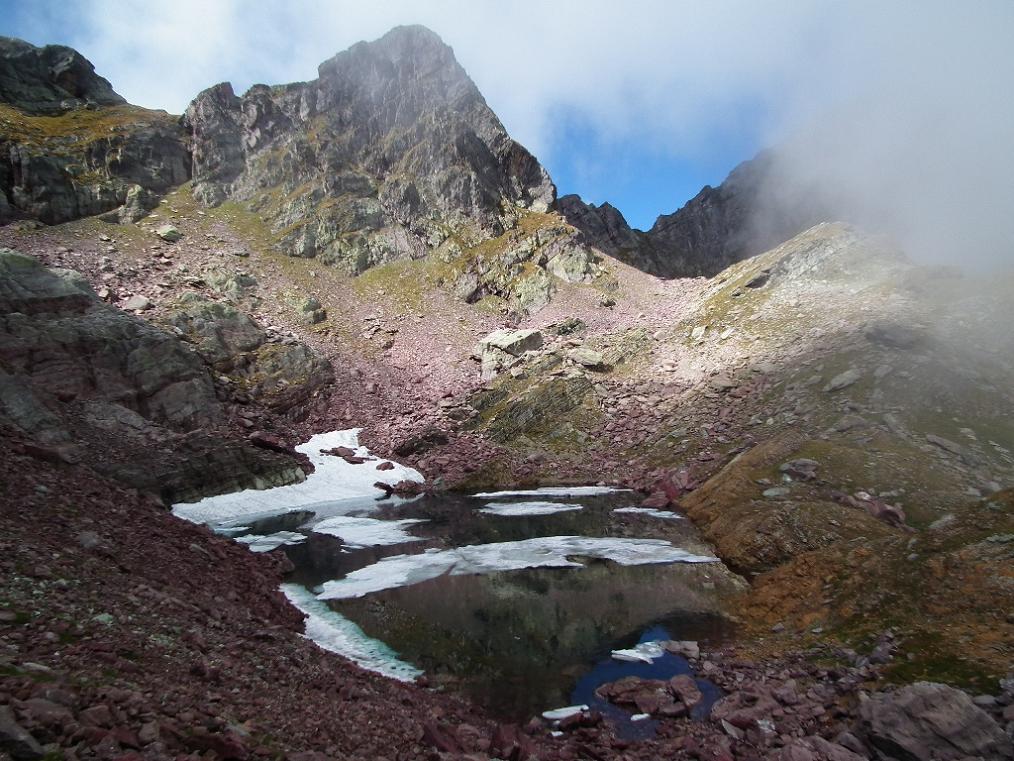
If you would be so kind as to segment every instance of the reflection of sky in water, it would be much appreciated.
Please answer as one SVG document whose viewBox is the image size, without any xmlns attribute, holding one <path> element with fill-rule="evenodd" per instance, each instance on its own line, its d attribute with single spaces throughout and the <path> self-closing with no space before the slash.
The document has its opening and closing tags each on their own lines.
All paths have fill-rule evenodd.
<svg viewBox="0 0 1014 761">
<path fill-rule="evenodd" d="M 676 675 L 685 674 L 693 676 L 691 667 L 686 658 L 667 652 L 651 663 L 619 661 L 609 657 L 600 660 L 578 680 L 570 696 L 570 704 L 587 704 L 590 709 L 600 711 L 616 728 L 618 736 L 624 739 L 641 739 L 653 736 L 658 724 L 654 718 L 633 722 L 629 719 L 636 712 L 615 705 L 597 696 L 594 691 L 601 686 L 631 676 L 647 679 L 667 680 Z M 694 679 L 703 696 L 703 700 L 692 711 L 691 718 L 701 719 L 706 716 L 712 704 L 722 696 L 721 690 L 711 682 L 703 679 Z M 637 643 L 674 639 L 669 630 L 662 626 L 653 626 L 643 631 Z"/>
</svg>

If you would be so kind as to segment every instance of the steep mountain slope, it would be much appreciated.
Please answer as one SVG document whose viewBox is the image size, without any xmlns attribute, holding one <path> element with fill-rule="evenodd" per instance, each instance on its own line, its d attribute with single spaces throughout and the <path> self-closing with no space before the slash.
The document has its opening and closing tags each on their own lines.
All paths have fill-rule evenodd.
<svg viewBox="0 0 1014 761">
<path fill-rule="evenodd" d="M 555 189 L 546 171 L 530 153 L 511 139 L 443 41 L 423 27 L 398 27 L 377 41 L 358 44 L 320 65 L 318 80 L 272 87 L 258 85 L 239 98 L 226 82 L 201 93 L 187 110 L 184 123 L 192 138 L 194 195 L 209 206 L 231 199 L 245 202 L 269 223 L 278 248 L 291 256 L 313 258 L 355 275 L 381 263 L 431 256 L 448 265 L 448 283 L 470 301 L 491 294 L 506 298 L 522 310 L 543 306 L 554 286 L 546 264 L 560 255 L 581 259 L 577 277 L 591 277 L 590 255 L 573 244 L 573 230 L 549 212 L 555 201 Z M 495 259 L 483 253 L 495 249 Z"/>
</svg>

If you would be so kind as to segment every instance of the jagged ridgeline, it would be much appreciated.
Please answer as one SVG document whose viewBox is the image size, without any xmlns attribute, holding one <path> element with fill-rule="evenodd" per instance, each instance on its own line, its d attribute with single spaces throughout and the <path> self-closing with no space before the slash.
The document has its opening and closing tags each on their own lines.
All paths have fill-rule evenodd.
<svg viewBox="0 0 1014 761">
<path fill-rule="evenodd" d="M 595 255 L 580 243 L 577 232 L 555 213 L 556 190 L 546 170 L 523 146 L 513 141 L 447 46 L 428 28 L 399 26 L 377 41 L 358 44 L 320 65 L 317 80 L 276 86 L 256 85 L 241 97 L 225 82 L 200 93 L 181 119 L 128 105 L 78 52 L 62 47 L 39 48 L 6 38 L 0 48 L 0 148 L 7 159 L 0 167 L 0 222 L 25 217 L 52 224 L 106 212 L 111 221 L 135 221 L 157 203 L 158 195 L 192 178 L 195 197 L 210 207 L 231 200 L 246 204 L 270 224 L 274 247 L 291 256 L 315 258 L 353 274 L 393 260 L 431 256 L 442 266 L 439 278 L 469 302 L 494 294 L 524 311 L 547 303 L 559 279 L 586 282 L 598 274 Z"/>
<path fill-rule="evenodd" d="M 426 260 L 427 274 L 468 302 L 495 296 L 516 312 L 532 312 L 545 305 L 562 282 L 608 284 L 602 254 L 661 277 L 709 275 L 783 241 L 827 216 L 803 203 L 790 204 L 791 213 L 767 214 L 764 229 L 757 229 L 755 210 L 768 182 L 772 157 L 763 155 L 738 167 L 719 188 L 707 187 L 676 213 L 661 216 L 649 232 L 634 231 L 613 206 L 587 204 L 575 195 L 557 199 L 553 181 L 535 157 L 511 138 L 446 44 L 426 27 L 397 27 L 375 42 L 361 42 L 320 65 L 316 80 L 275 86 L 256 85 L 241 97 L 225 82 L 199 93 L 181 118 L 127 104 L 78 52 L 62 46 L 39 47 L 0 37 L 0 224 L 23 218 L 54 224 L 96 214 L 115 222 L 135 222 L 156 206 L 161 195 L 190 180 L 196 199 L 211 207 L 230 201 L 249 207 L 269 225 L 269 245 L 290 256 L 315 259 L 352 275 L 397 260 Z"/>
</svg>

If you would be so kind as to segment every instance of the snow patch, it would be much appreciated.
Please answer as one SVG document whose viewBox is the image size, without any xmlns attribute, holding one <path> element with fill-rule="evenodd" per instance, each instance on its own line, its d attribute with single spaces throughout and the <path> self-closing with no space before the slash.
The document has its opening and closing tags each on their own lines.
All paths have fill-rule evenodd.
<svg viewBox="0 0 1014 761">
<path fill-rule="evenodd" d="M 269 535 L 246 535 L 234 537 L 235 541 L 246 544 L 252 552 L 267 552 L 284 545 L 294 545 L 302 543 L 307 537 L 303 534 L 297 532 L 282 531 Z"/>
<path fill-rule="evenodd" d="M 530 497 L 544 496 L 555 497 L 583 497 L 596 496 L 629 491 L 628 489 L 620 489 L 611 487 L 589 486 L 573 486 L 569 487 L 544 487 L 528 490 L 514 490 L 478 493 L 471 496 L 481 498 Z"/>
<path fill-rule="evenodd" d="M 566 718 L 580 713 L 589 709 L 588 705 L 582 704 L 544 711 L 541 715 L 546 721 L 559 721 Z"/>
<path fill-rule="evenodd" d="M 404 527 L 414 524 L 427 522 L 423 519 L 381 520 L 364 517 L 339 516 L 325 519 L 312 526 L 313 532 L 340 537 L 346 546 L 355 548 L 359 547 L 393 545 L 407 542 L 422 541 L 421 537 L 415 536 L 406 532 Z"/>
<path fill-rule="evenodd" d="M 454 575 L 485 574 L 542 567 L 582 567 L 581 563 L 571 560 L 572 556 L 606 559 L 625 566 L 656 564 L 717 562 L 717 558 L 693 554 L 661 539 L 594 538 L 575 536 L 558 536 L 470 546 L 444 550 L 430 549 L 420 554 L 392 556 L 350 573 L 341 579 L 323 583 L 320 599 L 344 599 L 362 596 L 387 589 L 407 586 L 433 579 L 445 574 Z"/>
<path fill-rule="evenodd" d="M 363 501 L 378 497 L 382 493 L 372 485 L 378 481 L 393 484 L 403 480 L 423 482 L 423 476 L 414 469 L 396 464 L 393 470 L 376 471 L 377 459 L 356 465 L 351 464 L 339 457 L 323 454 L 321 450 L 329 450 L 341 446 L 353 449 L 357 456 L 369 457 L 368 449 L 358 445 L 359 428 L 313 435 L 307 442 L 297 446 L 295 450 L 308 455 L 316 470 L 301 483 L 261 490 L 250 489 L 206 498 L 196 503 L 178 503 L 173 506 L 173 514 L 196 523 L 217 523 L 238 518 L 268 517 L 323 503 L 334 504 L 348 501 L 350 510 L 363 507 Z"/>
<path fill-rule="evenodd" d="M 635 507 L 627 507 L 623 508 L 613 509 L 613 513 L 642 515 L 646 517 L 650 517 L 667 520 L 677 520 L 682 519 L 682 516 L 670 511 L 649 508 Z"/>
<path fill-rule="evenodd" d="M 325 604 L 316 599 L 311 592 L 298 584 L 282 584 L 281 590 L 295 607 L 308 616 L 305 622 L 305 636 L 323 649 L 342 655 L 363 668 L 400 681 L 410 682 L 423 673 L 420 669 L 399 659 L 396 652 L 380 641 L 369 637 L 354 623 L 332 610 Z"/>
<path fill-rule="evenodd" d="M 536 501 L 530 502 L 504 503 L 493 502 L 478 510 L 478 512 L 495 515 L 514 517 L 546 515 L 561 512 L 581 510 L 584 506 L 577 504 L 572 504 Z"/>
<path fill-rule="evenodd" d="M 666 652 L 662 642 L 656 641 L 640 643 L 633 648 L 627 649 L 620 649 L 611 651 L 611 657 L 616 660 L 627 662 L 639 662 L 650 663 L 661 656 Z"/>
</svg>

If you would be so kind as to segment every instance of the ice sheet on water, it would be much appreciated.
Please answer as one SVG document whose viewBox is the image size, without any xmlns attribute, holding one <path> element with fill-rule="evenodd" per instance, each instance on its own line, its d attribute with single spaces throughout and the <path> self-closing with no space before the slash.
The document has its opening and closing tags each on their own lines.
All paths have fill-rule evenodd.
<svg viewBox="0 0 1014 761">
<path fill-rule="evenodd" d="M 298 584 L 282 584 L 281 590 L 295 607 L 308 616 L 305 621 L 305 636 L 324 649 L 340 654 L 364 668 L 401 681 L 411 681 L 424 672 L 419 669 L 399 659 L 396 652 L 380 641 L 367 636 L 356 624 L 330 609 L 326 604 L 319 601 L 311 592 Z"/>
<path fill-rule="evenodd" d="M 489 499 L 520 497 L 581 497 L 600 496 L 608 494 L 624 492 L 629 490 L 610 487 L 592 486 L 558 486 L 524 490 L 513 490 L 478 493 L 471 496 L 478 498 Z"/>
<path fill-rule="evenodd" d="M 661 642 L 654 641 L 638 643 L 635 647 L 627 649 L 620 649 L 611 651 L 611 657 L 616 660 L 628 662 L 641 662 L 650 663 L 661 656 L 666 652 Z"/>
<path fill-rule="evenodd" d="M 574 536 L 556 536 L 470 546 L 443 550 L 431 549 L 419 554 L 393 556 L 352 572 L 341 579 L 325 582 L 319 597 L 323 599 L 344 599 L 362 596 L 383 590 L 417 584 L 446 574 L 455 575 L 483 574 L 542 567 L 582 567 L 570 557 L 588 557 L 606 559 L 626 566 L 654 564 L 717 562 L 715 557 L 694 554 L 659 539 L 601 538 Z"/>
<path fill-rule="evenodd" d="M 299 544 L 306 540 L 306 535 L 296 532 L 281 531 L 268 535 L 246 535 L 234 537 L 236 541 L 246 544 L 252 552 L 267 552 L 284 545 L 292 545 Z"/>
<path fill-rule="evenodd" d="M 652 517 L 667 520 L 677 520 L 682 519 L 682 516 L 670 511 L 649 508 L 635 507 L 627 507 L 623 508 L 613 509 L 613 513 L 642 515 L 646 517 Z"/>
<path fill-rule="evenodd" d="M 378 481 L 393 484 L 403 480 L 424 481 L 419 471 L 395 463 L 394 470 L 376 471 L 379 460 L 353 465 L 338 457 L 321 453 L 342 445 L 352 449 L 360 456 L 369 456 L 368 450 L 358 445 L 359 428 L 314 435 L 306 442 L 296 447 L 297 451 L 308 455 L 316 470 L 301 483 L 262 490 L 251 489 L 206 498 L 196 503 L 180 503 L 173 506 L 174 514 L 196 523 L 216 523 L 238 518 L 266 517 L 321 503 L 328 503 L 332 512 L 341 511 L 332 504 L 348 501 L 351 509 L 362 507 L 364 498 L 368 500 L 382 494 L 373 484 Z"/>
<path fill-rule="evenodd" d="M 340 537 L 348 547 L 361 547 L 391 545 L 423 540 L 407 532 L 404 527 L 427 521 L 423 519 L 381 520 L 365 517 L 338 516 L 324 519 L 312 526 L 312 532 Z"/>
<path fill-rule="evenodd" d="M 516 517 L 546 515 L 561 512 L 581 510 L 583 506 L 579 504 L 574 504 L 537 501 L 526 502 L 506 503 L 492 502 L 477 511 L 481 513 L 512 517 Z"/>
</svg>

